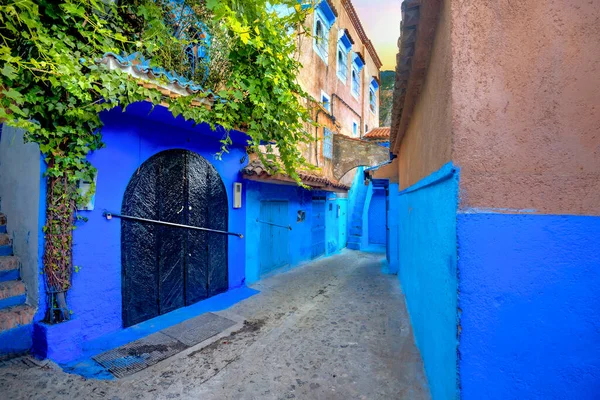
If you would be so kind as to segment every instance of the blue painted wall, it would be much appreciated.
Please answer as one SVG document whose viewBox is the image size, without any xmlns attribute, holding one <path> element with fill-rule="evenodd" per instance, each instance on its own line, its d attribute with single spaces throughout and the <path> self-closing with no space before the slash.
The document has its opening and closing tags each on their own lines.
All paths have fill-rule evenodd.
<svg viewBox="0 0 600 400">
<path fill-rule="evenodd" d="M 151 156 L 161 151 L 174 148 L 182 148 L 197 152 L 211 162 L 219 173 L 227 191 L 229 207 L 229 230 L 245 234 L 245 209 L 232 209 L 233 182 L 241 181 L 240 170 L 245 151 L 242 147 L 233 147 L 229 153 L 224 155 L 222 160 L 216 160 L 213 155 L 221 148 L 218 139 L 206 125 L 200 125 L 194 128 L 180 118 L 176 119 L 159 107 L 148 117 L 149 106 L 144 103 L 128 107 L 128 114 L 115 109 L 102 115 L 105 125 L 102 132 L 106 147 L 93 153 L 88 159 L 98 170 L 95 210 L 81 213 L 89 222 L 80 224 L 74 233 L 74 264 L 81 268 L 79 273 L 74 274 L 72 290 L 68 293 L 68 300 L 75 317 L 79 319 L 84 342 L 122 328 L 121 308 L 121 221 L 117 219 L 107 221 L 102 215 L 104 209 L 115 212 L 120 212 L 124 191 L 131 177 L 139 166 Z M 245 240 L 229 236 L 229 287 L 233 288 L 243 285 L 245 270 Z M 148 116 L 142 118 L 137 115 Z"/>
<path fill-rule="evenodd" d="M 399 204 L 398 183 L 389 183 L 389 204 L 388 217 L 389 239 L 387 243 L 388 267 L 389 274 L 397 274 L 399 269 Z"/>
<path fill-rule="evenodd" d="M 260 251 L 272 251 L 266 248 L 260 239 L 260 223 L 255 221 L 260 215 L 261 201 L 288 201 L 288 216 L 287 221 L 283 221 L 285 225 L 291 225 L 292 229 L 289 233 L 289 267 L 311 260 L 311 239 L 312 195 L 326 195 L 321 192 L 306 190 L 293 185 L 281 185 L 251 181 L 244 182 L 246 217 L 246 260 L 245 271 L 247 284 L 254 283 L 260 279 Z M 305 219 L 302 223 L 297 221 L 297 214 L 299 210 L 305 211 Z"/>
<path fill-rule="evenodd" d="M 335 193 L 330 193 L 327 195 L 326 206 L 326 255 L 330 255 L 338 253 L 343 248 L 346 246 L 345 238 L 346 222 L 346 215 L 345 211 L 347 200 L 345 199 L 339 199 Z"/>
<path fill-rule="evenodd" d="M 368 212 L 369 223 L 368 224 L 368 238 L 370 244 L 386 244 L 386 199 L 385 188 L 381 187 L 375 187 L 370 202 Z"/>
<path fill-rule="evenodd" d="M 475 214 L 458 214 L 458 227 L 461 323 L 462 331 L 460 340 L 462 397 L 466 400 L 475 399 L 600 399 L 600 217 L 539 215 Z"/>
<path fill-rule="evenodd" d="M 399 193 L 398 199 L 399 253 L 399 277 L 404 292 L 416 342 L 424 362 L 426 373 L 433 400 L 455 399 L 458 395 L 457 386 L 457 281 L 456 218 L 458 187 L 458 173 L 450 162 L 431 175 Z"/>
</svg>

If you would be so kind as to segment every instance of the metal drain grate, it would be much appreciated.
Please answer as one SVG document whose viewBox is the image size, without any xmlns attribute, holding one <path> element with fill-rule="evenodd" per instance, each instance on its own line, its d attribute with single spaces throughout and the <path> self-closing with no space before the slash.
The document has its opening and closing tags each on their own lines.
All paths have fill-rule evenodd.
<svg viewBox="0 0 600 400">
<path fill-rule="evenodd" d="M 173 326 L 164 330 L 93 357 L 93 359 L 103 366 L 116 377 L 121 378 L 136 373 L 199 343 L 233 326 L 236 322 L 211 313 L 207 313 Z"/>
<path fill-rule="evenodd" d="M 160 332 L 173 338 L 190 347 L 202 342 L 233 326 L 236 322 L 226 318 L 224 318 L 212 313 L 207 313 L 174 326 L 166 329 Z"/>
</svg>

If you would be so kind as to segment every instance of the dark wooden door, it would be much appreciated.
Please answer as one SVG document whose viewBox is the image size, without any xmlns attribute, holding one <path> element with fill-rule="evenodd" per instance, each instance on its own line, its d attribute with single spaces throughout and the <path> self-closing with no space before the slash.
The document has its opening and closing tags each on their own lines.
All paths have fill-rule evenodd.
<svg viewBox="0 0 600 400">
<path fill-rule="evenodd" d="M 122 219 L 121 229 L 123 325 L 127 327 L 225 291 L 228 287 L 227 236 L 221 234 Z M 132 177 L 127 187 L 122 204 L 122 213 L 126 215 L 186 225 L 227 231 L 228 205 L 226 192 L 223 183 L 214 167 L 198 154 L 185 150 L 178 149 L 161 152 L 147 160 Z"/>
</svg>

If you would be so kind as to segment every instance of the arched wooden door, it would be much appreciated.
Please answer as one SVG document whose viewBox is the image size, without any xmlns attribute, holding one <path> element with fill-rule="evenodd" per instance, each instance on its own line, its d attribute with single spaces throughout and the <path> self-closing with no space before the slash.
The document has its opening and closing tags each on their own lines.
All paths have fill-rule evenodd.
<svg viewBox="0 0 600 400">
<path fill-rule="evenodd" d="M 123 325 L 127 327 L 223 292 L 228 289 L 227 236 L 221 234 L 121 219 Z M 226 231 L 228 227 L 228 200 L 223 182 L 214 167 L 201 156 L 191 151 L 178 149 L 160 152 L 143 163 L 130 180 L 125 192 L 122 205 L 122 214 L 149 219 Z"/>
</svg>

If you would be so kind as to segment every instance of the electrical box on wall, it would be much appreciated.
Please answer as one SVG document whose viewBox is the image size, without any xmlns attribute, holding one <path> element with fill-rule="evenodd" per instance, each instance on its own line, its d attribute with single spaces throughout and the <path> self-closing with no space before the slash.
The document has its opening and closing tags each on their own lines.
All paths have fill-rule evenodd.
<svg viewBox="0 0 600 400">
<path fill-rule="evenodd" d="M 235 182 L 234 184 L 233 209 L 238 209 L 242 207 L 242 183 L 238 182 Z"/>
</svg>

